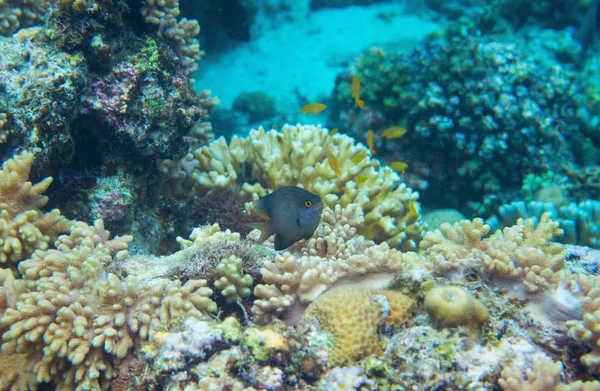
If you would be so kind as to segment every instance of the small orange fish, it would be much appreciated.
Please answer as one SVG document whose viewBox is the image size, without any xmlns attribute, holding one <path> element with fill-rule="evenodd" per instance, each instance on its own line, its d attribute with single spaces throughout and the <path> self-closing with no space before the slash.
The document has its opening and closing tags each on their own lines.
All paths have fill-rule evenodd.
<svg viewBox="0 0 600 391">
<path fill-rule="evenodd" d="M 364 108 L 364 101 L 360 99 L 360 76 L 356 74 L 352 76 L 352 81 L 351 85 L 352 91 L 352 96 L 355 100 L 355 104 L 360 108 Z"/>
<path fill-rule="evenodd" d="M 338 128 L 335 128 L 331 130 L 330 131 L 329 135 L 332 136 L 336 134 L 338 132 Z"/>
<path fill-rule="evenodd" d="M 342 172 L 339 166 L 339 162 L 335 156 L 332 152 L 328 152 L 327 157 L 329 165 L 334 172 L 338 175 L 342 175 Z"/>
<path fill-rule="evenodd" d="M 386 130 L 381 134 L 382 136 L 387 138 L 388 139 L 392 139 L 399 138 L 403 136 L 408 132 L 405 128 L 398 126 L 392 126 Z"/>
<path fill-rule="evenodd" d="M 367 145 L 370 151 L 374 156 L 375 154 L 373 137 L 373 132 L 372 130 L 368 130 L 367 137 Z"/>
<path fill-rule="evenodd" d="M 359 184 L 360 185 L 365 183 L 368 179 L 368 177 L 363 175 L 362 176 L 358 176 L 356 179 L 357 184 Z"/>
<path fill-rule="evenodd" d="M 405 171 L 408 166 L 408 164 L 404 162 L 398 161 L 390 163 L 390 167 L 399 173 L 404 174 Z"/>
<path fill-rule="evenodd" d="M 355 165 L 362 161 L 364 158 L 368 156 L 368 152 L 367 154 L 366 150 L 361 150 L 357 155 L 353 157 L 351 161 L 353 165 Z"/>
<path fill-rule="evenodd" d="M 416 203 L 412 202 L 414 203 L 409 204 L 408 208 L 409 212 L 412 217 L 417 217 L 419 214 L 418 208 L 416 205 Z"/>
<path fill-rule="evenodd" d="M 305 104 L 302 108 L 300 112 L 304 114 L 310 115 L 311 114 L 317 115 L 327 108 L 325 107 L 328 107 L 324 104 L 316 102 L 312 102 L 314 103 Z"/>
</svg>

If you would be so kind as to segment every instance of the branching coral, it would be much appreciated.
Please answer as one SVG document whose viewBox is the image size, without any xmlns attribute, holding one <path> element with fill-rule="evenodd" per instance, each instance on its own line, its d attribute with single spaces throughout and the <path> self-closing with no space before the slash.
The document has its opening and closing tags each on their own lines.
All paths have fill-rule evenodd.
<svg viewBox="0 0 600 391">
<path fill-rule="evenodd" d="M 225 297 L 228 303 L 240 302 L 251 294 L 251 287 L 253 283 L 252 277 L 248 274 L 244 274 L 242 270 L 243 266 L 243 260 L 233 255 L 222 260 L 215 270 L 218 277 L 214 283 L 215 288 L 219 289 L 221 294 Z"/>
<path fill-rule="evenodd" d="M 173 44 L 175 51 L 179 57 L 179 62 L 189 75 L 193 74 L 198 68 L 196 63 L 205 54 L 200 49 L 199 43 L 196 37 L 200 32 L 200 28 L 197 21 L 184 18 L 178 19 L 180 13 L 179 6 L 179 0 L 146 0 L 142 10 L 142 14 L 146 22 L 157 27 L 157 35 Z"/>
<path fill-rule="evenodd" d="M 358 233 L 372 240 L 385 241 L 393 247 L 414 248 L 422 233 L 422 225 L 419 212 L 418 194 L 405 185 L 391 168 L 380 165 L 378 160 L 370 158 L 370 154 L 366 148 L 349 137 L 340 134 L 330 135 L 326 129 L 314 126 L 293 126 L 285 125 L 280 132 L 273 130 L 267 132 L 261 128 L 251 131 L 247 139 L 233 137 L 229 145 L 221 138 L 195 151 L 194 158 L 198 163 L 190 165 L 191 176 L 182 175 L 179 194 L 203 194 L 216 187 L 241 187 L 241 194 L 257 199 L 283 186 L 299 186 L 320 195 L 326 205 L 331 207 L 339 203 L 343 208 L 354 202 L 364 211 L 364 220 L 358 228 Z M 338 157 L 342 174 L 338 176 L 329 165 L 327 157 L 329 152 Z"/>
<path fill-rule="evenodd" d="M 9 36 L 21 28 L 34 25 L 42 22 L 46 11 L 47 4 L 46 0 L 0 0 L 0 35 Z"/>
<path fill-rule="evenodd" d="M 445 274 L 457 268 L 474 268 L 495 277 L 521 280 L 530 293 L 548 288 L 564 263 L 564 247 L 560 244 L 551 241 L 562 234 L 557 223 L 550 220 L 549 214 L 544 214 L 537 225 L 533 219 L 524 220 L 520 218 L 515 225 L 497 231 L 489 237 L 485 238 L 491 228 L 478 218 L 472 221 L 464 220 L 453 225 L 443 224 L 440 229 L 426 234 L 420 247 L 434 264 L 434 269 L 437 273 Z"/>
<path fill-rule="evenodd" d="M 282 315 L 297 301 L 304 304 L 310 303 L 338 281 L 348 277 L 355 277 L 359 276 L 368 281 L 369 275 L 390 273 L 392 275 L 401 270 L 424 267 L 413 253 L 402 253 L 383 243 L 378 245 L 356 233 L 364 217 L 359 207 L 351 204 L 346 209 L 336 206 L 334 210 L 327 208 L 323 211 L 322 222 L 313 237 L 305 243 L 296 243 L 286 252 L 279 254 L 271 261 L 266 261 L 261 271 L 263 283 L 256 286 L 253 294 L 259 298 L 255 300 L 252 311 L 258 320 L 265 322 Z"/>
<path fill-rule="evenodd" d="M 44 213 L 40 210 L 48 201 L 48 197 L 42 195 L 52 183 L 52 178 L 46 178 L 35 185 L 28 181 L 35 155 L 29 152 L 23 152 L 4 162 L 0 171 L 0 263 L 10 263 L 15 264 L 31 255 L 37 249 L 45 250 L 51 242 L 55 240 L 59 234 L 68 231 L 71 222 L 61 215 L 57 209 Z"/>
<path fill-rule="evenodd" d="M 132 237 L 110 238 L 101 221 L 97 221 L 93 227 L 80 222 L 72 226 L 70 235 L 58 237 L 54 249 L 38 250 L 27 260 L 20 262 L 19 267 L 26 289 L 18 298 L 14 307 L 8 308 L 0 320 L 0 324 L 8 329 L 3 335 L 3 351 L 7 353 L 20 353 L 28 355 L 26 370 L 35 373 L 38 382 L 54 381 L 60 389 L 82 389 L 95 390 L 106 389 L 117 373 L 117 365 L 131 353 L 132 347 L 164 328 L 180 325 L 186 318 L 204 318 L 207 313 L 216 311 L 216 305 L 208 298 L 212 293 L 205 280 L 190 280 L 183 285 L 178 281 L 157 278 L 142 287 L 133 275 L 123 279 L 105 270 L 108 265 L 121 260 L 127 255 L 127 247 Z"/>
</svg>

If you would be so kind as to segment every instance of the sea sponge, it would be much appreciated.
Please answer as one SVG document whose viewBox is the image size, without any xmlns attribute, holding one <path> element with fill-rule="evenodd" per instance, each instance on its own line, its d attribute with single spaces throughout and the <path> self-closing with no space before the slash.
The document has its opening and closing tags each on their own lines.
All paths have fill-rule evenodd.
<svg viewBox="0 0 600 391">
<path fill-rule="evenodd" d="M 428 314 L 434 323 L 442 327 L 450 327 L 465 326 L 469 328 L 472 332 L 476 332 L 480 324 L 488 319 L 489 315 L 486 307 L 466 290 L 463 288 L 455 286 L 446 286 L 432 289 L 426 295 L 424 303 L 425 309 Z"/>
<path fill-rule="evenodd" d="M 329 355 L 329 366 L 340 366 L 355 362 L 374 354 L 381 354 L 384 345 L 378 330 L 384 323 L 397 327 L 409 319 L 414 303 L 411 298 L 398 292 L 370 289 L 353 289 L 341 287 L 328 291 L 307 307 L 299 327 L 301 331 L 310 328 L 310 322 L 315 320 L 319 323 L 322 330 L 332 335 L 334 343 Z"/>
<path fill-rule="evenodd" d="M 34 185 L 28 180 L 34 160 L 34 154 L 25 151 L 4 162 L 0 171 L 0 264 L 4 263 L 15 264 L 31 255 L 37 249 L 47 250 L 49 244 L 57 238 L 59 234 L 67 232 L 72 222 L 61 215 L 58 209 L 45 213 L 40 210 L 48 201 L 48 197 L 43 195 L 52 182 L 51 176 Z"/>
<path fill-rule="evenodd" d="M 284 125 L 280 131 L 275 130 L 265 131 L 262 127 L 251 131 L 246 139 L 234 136 L 228 146 L 223 137 L 193 152 L 197 163 L 189 166 L 193 167 L 191 177 L 185 177 L 180 186 L 182 193 L 203 194 L 216 187 L 240 188 L 241 195 L 255 200 L 283 186 L 299 186 L 320 195 L 326 205 L 331 207 L 339 203 L 344 207 L 352 203 L 363 209 L 365 218 L 358 230 L 359 234 L 377 242 L 386 241 L 390 246 L 412 249 L 421 238 L 423 227 L 420 217 L 418 195 L 405 185 L 395 171 L 372 158 L 368 149 L 347 136 L 340 134 L 330 135 L 327 129 L 310 125 Z M 337 157 L 342 175 L 336 174 L 329 164 L 327 156 L 330 152 Z M 247 203 L 247 209 L 252 210 L 252 203 Z M 364 181 L 358 182 L 358 177 L 364 177 Z"/>
</svg>

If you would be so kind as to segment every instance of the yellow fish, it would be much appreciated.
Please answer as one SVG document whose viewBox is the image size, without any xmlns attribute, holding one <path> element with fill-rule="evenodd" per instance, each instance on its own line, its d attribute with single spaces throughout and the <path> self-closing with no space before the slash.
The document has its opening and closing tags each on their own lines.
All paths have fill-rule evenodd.
<svg viewBox="0 0 600 391">
<path fill-rule="evenodd" d="M 409 204 L 409 205 L 408 209 L 411 216 L 413 217 L 417 217 L 419 214 L 418 207 L 417 209 L 416 203 L 412 202 L 414 203 Z"/>
<path fill-rule="evenodd" d="M 351 162 L 355 165 L 362 161 L 364 158 L 368 156 L 366 150 L 361 150 L 357 155 L 352 158 Z"/>
<path fill-rule="evenodd" d="M 356 179 L 357 184 L 361 185 L 361 184 L 365 183 L 368 179 L 368 177 L 363 175 L 362 176 L 358 176 Z"/>
<path fill-rule="evenodd" d="M 368 130 L 367 137 L 367 145 L 372 154 L 375 155 L 374 145 L 373 136 L 373 132 L 372 130 Z"/>
<path fill-rule="evenodd" d="M 382 136 L 387 138 L 388 139 L 392 139 L 399 138 L 403 136 L 408 132 L 405 128 L 398 126 L 392 126 L 386 130 L 381 134 Z"/>
<path fill-rule="evenodd" d="M 397 162 L 392 162 L 390 165 L 391 168 L 400 173 L 403 174 L 408 166 L 408 164 L 404 162 L 396 161 Z"/>
<path fill-rule="evenodd" d="M 360 99 L 360 76 L 358 75 L 353 75 L 352 78 L 351 89 L 352 87 L 352 96 L 355 100 L 355 104 L 362 109 L 363 107 L 364 109 L 364 101 Z"/>
<path fill-rule="evenodd" d="M 333 128 L 335 129 L 330 130 L 329 135 L 331 136 L 335 135 L 338 131 L 338 128 Z"/>
<path fill-rule="evenodd" d="M 327 108 L 325 107 L 328 107 L 324 104 L 316 102 L 313 103 L 305 104 L 302 108 L 300 112 L 304 114 L 310 115 L 311 114 L 317 115 Z"/>
<path fill-rule="evenodd" d="M 342 175 L 342 172 L 339 166 L 339 162 L 335 156 L 332 152 L 328 152 L 327 157 L 329 165 L 334 172 L 338 175 Z"/>
</svg>

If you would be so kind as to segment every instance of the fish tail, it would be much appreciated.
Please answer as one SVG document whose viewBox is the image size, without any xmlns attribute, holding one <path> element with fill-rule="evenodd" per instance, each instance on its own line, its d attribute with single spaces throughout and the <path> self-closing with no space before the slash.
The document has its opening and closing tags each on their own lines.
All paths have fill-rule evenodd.
<svg viewBox="0 0 600 391">
<path fill-rule="evenodd" d="M 271 228 L 271 225 L 267 222 L 256 222 L 252 223 L 246 223 L 245 225 L 251 228 L 260 230 L 261 231 L 261 235 L 259 241 L 261 243 L 262 243 L 274 233 Z"/>
</svg>

